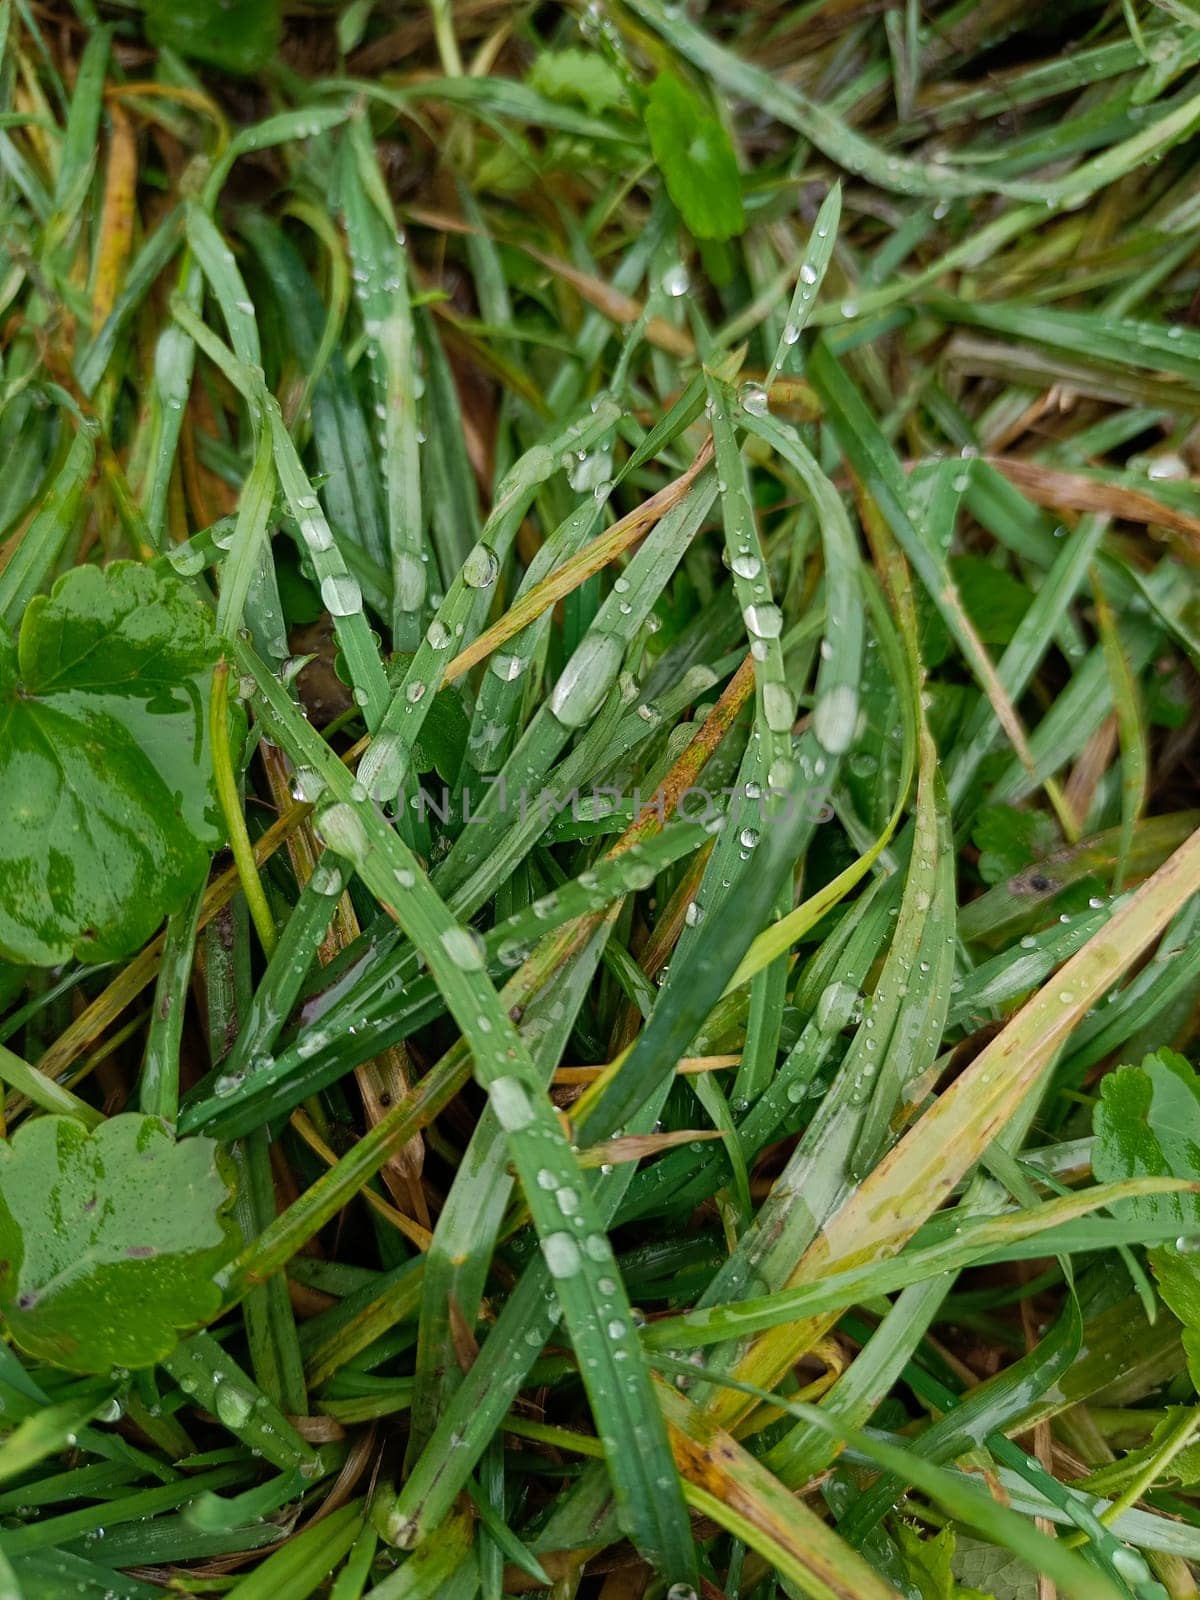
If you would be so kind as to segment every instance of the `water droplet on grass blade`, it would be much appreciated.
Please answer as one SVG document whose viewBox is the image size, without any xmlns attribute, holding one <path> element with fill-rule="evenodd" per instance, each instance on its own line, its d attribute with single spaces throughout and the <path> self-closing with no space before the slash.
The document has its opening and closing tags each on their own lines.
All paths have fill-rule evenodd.
<svg viewBox="0 0 1200 1600">
<path fill-rule="evenodd" d="M 530 1125 L 534 1119 L 534 1109 L 524 1085 L 513 1076 L 503 1076 L 493 1080 L 489 1087 L 489 1097 L 492 1108 L 502 1127 L 508 1132 L 519 1131 Z"/>
<path fill-rule="evenodd" d="M 175 548 L 168 553 L 168 560 L 173 569 L 182 576 L 190 576 L 198 574 L 206 564 L 203 552 L 193 544 L 189 542 Z"/>
<path fill-rule="evenodd" d="M 453 927 L 441 935 L 441 942 L 446 952 L 461 970 L 480 970 L 484 964 L 484 950 L 482 941 L 470 929 L 463 927 Z"/>
<path fill-rule="evenodd" d="M 226 1427 L 235 1430 L 245 1426 L 249 1419 L 254 1407 L 254 1397 L 235 1385 L 225 1382 L 217 1386 L 214 1405 L 217 1417 Z"/>
<path fill-rule="evenodd" d="M 546 1264 L 551 1276 L 556 1279 L 566 1279 L 575 1276 L 579 1271 L 582 1261 L 578 1245 L 573 1237 L 565 1232 L 556 1232 L 549 1235 L 541 1240 L 541 1247 Z"/>
<path fill-rule="evenodd" d="M 761 384 L 748 382 L 741 386 L 738 393 L 738 397 L 744 410 L 753 415 L 767 415 L 769 407 L 767 390 Z"/>
<path fill-rule="evenodd" d="M 499 652 L 490 659 L 489 670 L 503 682 L 511 682 L 521 676 L 527 665 L 526 658 L 516 654 Z"/>
<path fill-rule="evenodd" d="M 339 617 L 352 615 L 362 611 L 362 596 L 358 581 L 349 574 L 331 574 L 322 579 L 320 587 L 321 599 L 331 616 Z"/>
<path fill-rule="evenodd" d="M 562 671 L 551 697 L 550 708 L 553 715 L 566 727 L 578 727 L 590 720 L 607 693 L 619 669 L 624 650 L 623 641 L 609 634 L 591 632 L 585 636 Z"/>
<path fill-rule="evenodd" d="M 771 639 L 779 637 L 782 629 L 782 616 L 778 607 L 770 603 L 748 605 L 742 612 L 743 620 L 749 632 L 758 639 Z"/>
<path fill-rule="evenodd" d="M 840 754 L 848 748 L 853 740 L 858 711 L 858 701 L 855 689 L 850 685 L 839 685 L 821 696 L 814 709 L 812 723 L 813 732 L 819 743 L 831 754 Z"/>
<path fill-rule="evenodd" d="M 369 851 L 367 835 L 362 821 L 352 805 L 346 802 L 337 802 L 323 809 L 318 816 L 317 825 L 319 833 L 331 849 L 357 863 L 365 859 Z"/>
<path fill-rule="evenodd" d="M 769 729 L 775 732 L 786 732 L 790 730 L 795 716 L 795 706 L 791 695 L 785 684 L 769 682 L 763 685 L 762 692 L 764 718 Z"/>
<path fill-rule="evenodd" d="M 494 553 L 485 546 L 477 544 L 468 555 L 462 566 L 462 575 L 465 585 L 475 589 L 484 589 L 490 587 L 495 581 L 499 571 L 499 562 Z"/>
</svg>

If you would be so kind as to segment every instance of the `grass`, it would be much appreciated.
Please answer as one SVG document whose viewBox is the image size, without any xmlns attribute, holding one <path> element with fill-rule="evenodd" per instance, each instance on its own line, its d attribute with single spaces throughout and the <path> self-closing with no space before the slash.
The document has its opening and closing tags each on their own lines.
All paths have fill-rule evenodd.
<svg viewBox="0 0 1200 1600">
<path fill-rule="evenodd" d="M 1195 740 L 1200 710 L 1199 20 L 1186 5 L 711 6 L 319 5 L 31 5 L 0 4 L 0 615 L 17 644 L 0 662 L 6 837 L 0 840 L 0 1312 L 0 1595 L 9 1600 L 77 1593 L 341 1599 L 824 1600 L 1190 1600 L 1200 1555 L 1200 841 Z"/>
</svg>

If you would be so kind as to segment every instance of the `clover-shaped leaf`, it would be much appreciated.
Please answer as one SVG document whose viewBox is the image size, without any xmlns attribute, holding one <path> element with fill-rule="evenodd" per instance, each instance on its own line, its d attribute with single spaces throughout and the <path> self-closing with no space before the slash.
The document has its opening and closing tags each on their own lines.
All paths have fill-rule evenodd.
<svg viewBox="0 0 1200 1600">
<path fill-rule="evenodd" d="M 222 840 L 207 738 L 207 704 L 217 643 L 210 619 L 179 579 L 130 563 L 75 568 L 26 608 L 18 645 L 0 625 L 0 790 L 5 796 L 5 826 L 0 831 L 0 953 L 27 964 L 56 965 L 72 955 L 89 960 L 116 959 L 137 948 L 204 878 L 210 853 Z"/>
<path fill-rule="evenodd" d="M 78 1372 L 99 1373 L 154 1364 L 172 1350 L 181 1332 L 211 1319 L 219 1308 L 221 1295 L 213 1275 L 230 1259 L 236 1242 L 226 1213 L 232 1199 L 232 1171 L 216 1143 L 202 1136 L 176 1141 L 158 1118 L 133 1114 L 113 1117 L 90 1133 L 72 1117 L 45 1116 L 19 1128 L 10 1142 L 0 1141 L 0 1307 L 15 1342 L 29 1354 Z"/>
</svg>

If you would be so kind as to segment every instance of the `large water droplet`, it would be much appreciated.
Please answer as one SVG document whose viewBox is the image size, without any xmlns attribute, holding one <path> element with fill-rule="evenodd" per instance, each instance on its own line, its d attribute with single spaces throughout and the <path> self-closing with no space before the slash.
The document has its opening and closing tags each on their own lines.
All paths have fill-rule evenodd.
<svg viewBox="0 0 1200 1600">
<path fill-rule="evenodd" d="M 769 682 L 763 685 L 762 694 L 764 717 L 768 727 L 774 732 L 786 732 L 790 730 L 795 716 L 795 706 L 790 692 L 784 684 L 776 682 Z"/>
<path fill-rule="evenodd" d="M 484 964 L 484 955 L 482 942 L 470 929 L 459 926 L 446 930 L 441 937 L 441 942 L 446 952 L 459 968 L 465 970 L 480 970 Z"/>
<path fill-rule="evenodd" d="M 490 671 L 503 682 L 511 682 L 521 676 L 527 666 L 527 658 L 517 654 L 499 652 L 492 656 L 489 665 Z"/>
<path fill-rule="evenodd" d="M 486 589 L 495 582 L 499 569 L 499 563 L 494 553 L 484 545 L 476 545 L 468 555 L 462 566 L 463 582 L 473 589 Z"/>
<path fill-rule="evenodd" d="M 757 638 L 768 639 L 779 637 L 782 629 L 782 616 L 778 607 L 770 603 L 749 605 L 743 609 L 743 620 L 749 632 Z"/>
<path fill-rule="evenodd" d="M 581 642 L 564 668 L 555 686 L 550 703 L 551 713 L 566 727 L 578 727 L 589 721 L 603 700 L 618 672 L 624 651 L 623 641 L 609 634 L 590 632 Z"/>
<path fill-rule="evenodd" d="M 173 569 L 182 576 L 191 576 L 200 572 L 205 564 L 205 558 L 201 550 L 189 542 L 172 549 L 168 554 L 168 560 Z"/>
<path fill-rule="evenodd" d="M 861 1001 L 861 994 L 852 985 L 839 981 L 826 986 L 819 997 L 815 1011 L 815 1016 L 818 1026 L 823 1032 L 830 1033 L 839 1031 L 851 1021 Z"/>
<path fill-rule="evenodd" d="M 352 615 L 362 610 L 361 590 L 357 581 L 351 574 L 331 574 L 322 579 L 320 589 L 322 601 L 331 616 L 338 617 Z"/>
<path fill-rule="evenodd" d="M 818 741 L 830 754 L 839 754 L 846 750 L 853 740 L 858 711 L 857 691 L 850 685 L 839 685 L 821 696 L 813 712 L 812 729 Z"/>
<path fill-rule="evenodd" d="M 357 863 L 364 859 L 370 851 L 365 828 L 361 819 L 351 804 L 344 802 L 338 802 L 326 807 L 319 813 L 317 823 L 318 830 L 328 846 L 339 854 Z"/>
<path fill-rule="evenodd" d="M 667 295 L 673 298 L 682 297 L 688 290 L 690 281 L 686 267 L 681 263 L 676 263 L 665 273 L 662 282 L 662 288 Z"/>
<path fill-rule="evenodd" d="M 424 602 L 427 585 L 427 573 L 424 563 L 415 555 L 410 552 L 398 552 L 393 559 L 393 586 L 397 605 L 405 611 L 411 612 L 420 610 Z"/>
<path fill-rule="evenodd" d="M 571 1235 L 565 1232 L 556 1232 L 548 1235 L 541 1240 L 541 1247 L 550 1275 L 556 1279 L 564 1279 L 572 1277 L 578 1273 L 581 1265 L 581 1255 L 575 1240 Z"/>
<path fill-rule="evenodd" d="M 489 1087 L 489 1097 L 492 1108 L 502 1127 L 507 1131 L 519 1131 L 529 1125 L 534 1119 L 534 1109 L 524 1085 L 513 1076 L 503 1076 L 493 1080 Z"/>
<path fill-rule="evenodd" d="M 225 1426 L 235 1430 L 245 1426 L 249 1419 L 254 1406 L 254 1397 L 235 1385 L 224 1381 L 217 1386 L 215 1396 L 215 1411 L 219 1419 Z"/>
<path fill-rule="evenodd" d="M 760 384 L 752 382 L 746 382 L 739 390 L 738 397 L 744 410 L 753 415 L 767 415 L 769 407 L 767 390 Z"/>
</svg>

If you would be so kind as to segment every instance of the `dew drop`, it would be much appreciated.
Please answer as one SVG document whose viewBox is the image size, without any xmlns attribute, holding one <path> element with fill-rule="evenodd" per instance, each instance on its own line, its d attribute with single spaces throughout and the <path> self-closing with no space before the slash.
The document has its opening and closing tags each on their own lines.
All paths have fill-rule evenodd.
<svg viewBox="0 0 1200 1600">
<path fill-rule="evenodd" d="M 852 685 L 842 684 L 822 695 L 813 711 L 812 726 L 814 735 L 823 748 L 832 754 L 840 754 L 848 748 L 853 739 L 858 710 L 857 694 Z"/>
<path fill-rule="evenodd" d="M 489 1087 L 489 1099 L 498 1121 L 507 1132 L 520 1131 L 534 1121 L 534 1109 L 524 1085 L 513 1076 L 503 1076 L 493 1080 Z"/>
<path fill-rule="evenodd" d="M 351 574 L 331 574 L 322 579 L 320 587 L 321 600 L 331 616 L 337 617 L 354 615 L 362 610 L 361 590 L 357 581 Z"/>
<path fill-rule="evenodd" d="M 182 576 L 192 576 L 200 572 L 205 564 L 205 558 L 202 551 L 189 542 L 179 545 L 168 553 L 168 560 L 172 568 Z"/>
<path fill-rule="evenodd" d="M 548 1235 L 541 1240 L 541 1249 L 551 1276 L 556 1279 L 567 1279 L 577 1275 L 582 1261 L 578 1245 L 572 1236 L 565 1232 L 556 1232 Z"/>
<path fill-rule="evenodd" d="M 592 631 L 585 636 L 561 672 L 551 697 L 550 711 L 565 727 L 579 727 L 589 721 L 606 695 L 619 669 L 624 651 L 624 642 L 613 635 Z"/>
<path fill-rule="evenodd" d="M 751 634 L 760 639 L 778 638 L 782 630 L 782 616 L 777 605 L 768 604 L 753 604 L 745 607 L 742 614 L 744 623 Z"/>
<path fill-rule="evenodd" d="M 461 926 L 456 926 L 445 931 L 441 937 L 442 947 L 461 970 L 480 970 L 484 964 L 484 954 L 482 942 L 472 930 Z"/>
<path fill-rule="evenodd" d="M 480 590 L 492 587 L 499 572 L 499 563 L 494 553 L 484 545 L 476 545 L 468 555 L 462 566 L 462 577 L 465 584 L 471 588 Z"/>
<path fill-rule="evenodd" d="M 522 675 L 527 665 L 527 659 L 517 654 L 497 652 L 490 660 L 489 668 L 492 673 L 503 682 L 512 682 Z"/>
<path fill-rule="evenodd" d="M 226 1382 L 217 1386 L 215 1397 L 215 1409 L 217 1417 L 227 1427 L 235 1430 L 245 1426 L 249 1419 L 254 1406 L 254 1397 L 238 1387 Z"/>
<path fill-rule="evenodd" d="M 769 407 L 767 390 L 760 384 L 749 382 L 742 385 L 739 391 L 739 400 L 744 410 L 753 415 L 767 415 Z"/>
</svg>

